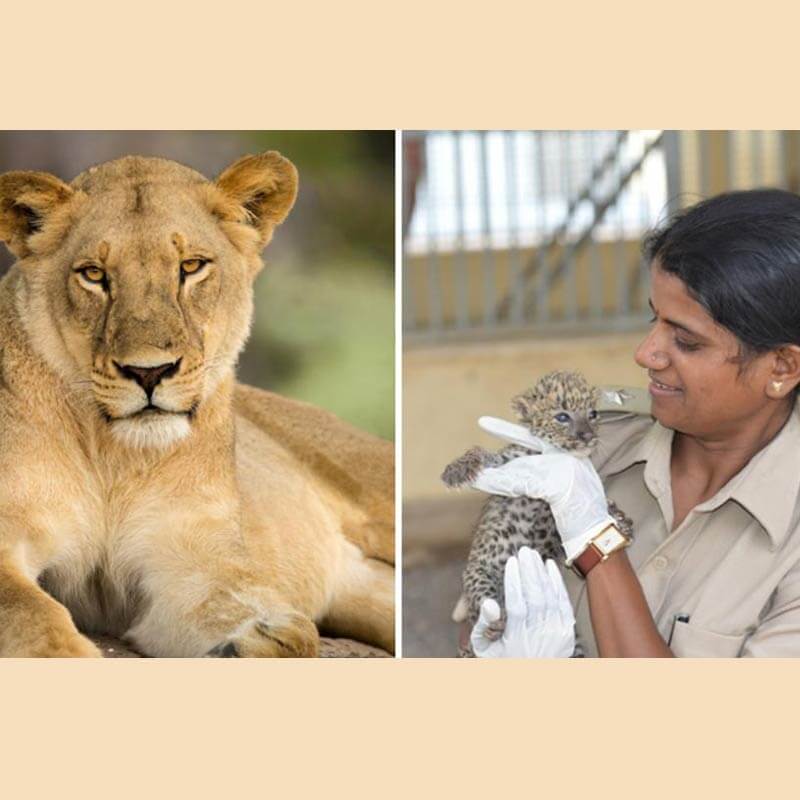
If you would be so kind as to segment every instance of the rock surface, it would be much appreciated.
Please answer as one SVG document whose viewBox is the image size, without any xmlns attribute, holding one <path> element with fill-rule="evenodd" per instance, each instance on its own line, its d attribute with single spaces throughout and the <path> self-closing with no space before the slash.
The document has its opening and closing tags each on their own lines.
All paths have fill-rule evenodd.
<svg viewBox="0 0 800 800">
<path fill-rule="evenodd" d="M 322 638 L 320 645 L 320 657 L 335 658 L 392 657 L 389 653 L 378 648 L 348 639 L 340 638 Z M 97 636 L 91 638 L 101 650 L 105 658 L 142 658 L 143 656 L 131 649 L 119 640 L 108 637 Z"/>
</svg>

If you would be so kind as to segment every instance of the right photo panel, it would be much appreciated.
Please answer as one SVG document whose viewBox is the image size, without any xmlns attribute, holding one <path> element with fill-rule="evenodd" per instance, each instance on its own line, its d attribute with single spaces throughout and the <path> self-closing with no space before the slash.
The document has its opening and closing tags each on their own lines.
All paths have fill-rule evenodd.
<svg viewBox="0 0 800 800">
<path fill-rule="evenodd" d="M 403 132 L 403 655 L 407 657 L 800 657 L 800 410 L 800 133 L 791 131 L 497 130 Z"/>
</svg>

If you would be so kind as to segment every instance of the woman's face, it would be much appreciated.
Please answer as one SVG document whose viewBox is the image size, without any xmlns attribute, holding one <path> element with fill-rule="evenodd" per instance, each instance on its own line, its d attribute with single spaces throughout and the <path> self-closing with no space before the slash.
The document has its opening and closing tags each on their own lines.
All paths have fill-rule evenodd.
<svg viewBox="0 0 800 800">
<path fill-rule="evenodd" d="M 755 414 L 769 402 L 764 388 L 769 379 L 771 363 L 768 355 L 755 357 L 743 368 L 737 358 L 740 352 L 738 340 L 730 331 L 718 325 L 701 305 L 691 297 L 681 279 L 661 270 L 656 261 L 651 268 L 651 287 L 650 302 L 654 317 L 650 333 L 637 349 L 635 356 L 636 363 L 646 369 L 651 380 L 649 390 L 652 400 L 651 413 L 662 425 L 684 433 L 713 439 L 735 434 Z"/>
</svg>

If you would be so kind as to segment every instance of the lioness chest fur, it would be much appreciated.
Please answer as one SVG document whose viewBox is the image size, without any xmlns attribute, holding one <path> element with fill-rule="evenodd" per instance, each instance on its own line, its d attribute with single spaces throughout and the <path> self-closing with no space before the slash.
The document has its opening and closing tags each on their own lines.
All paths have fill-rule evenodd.
<svg viewBox="0 0 800 800">
<path fill-rule="evenodd" d="M 39 172 L 0 175 L 0 236 L 20 259 L 0 285 L 0 655 L 98 655 L 97 649 L 78 630 L 124 636 L 146 655 L 316 655 L 318 626 L 392 650 L 393 644 L 393 474 L 391 445 L 352 428 L 319 409 L 235 384 L 233 369 L 251 322 L 253 278 L 260 268 L 260 252 L 291 208 L 296 192 L 296 173 L 290 163 L 274 152 L 239 160 L 212 183 L 183 166 L 157 159 L 129 158 L 96 167 L 67 185 Z"/>
</svg>

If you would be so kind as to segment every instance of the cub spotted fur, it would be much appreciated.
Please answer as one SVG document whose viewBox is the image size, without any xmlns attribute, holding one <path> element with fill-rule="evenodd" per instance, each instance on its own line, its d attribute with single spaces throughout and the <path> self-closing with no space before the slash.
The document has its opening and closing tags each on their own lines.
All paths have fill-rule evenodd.
<svg viewBox="0 0 800 800">
<path fill-rule="evenodd" d="M 100 651 L 79 631 L 123 636 L 142 653 L 154 656 L 315 656 L 318 650 L 318 627 L 393 650 L 393 448 L 316 408 L 234 383 L 234 366 L 252 321 L 252 282 L 262 265 L 260 252 L 293 206 L 297 188 L 296 168 L 275 151 L 240 159 L 212 181 L 174 161 L 129 156 L 89 169 L 69 184 L 42 172 L 13 172 L 0 176 L 0 238 L 19 259 L 0 284 L 0 656 L 98 656 Z"/>
<path fill-rule="evenodd" d="M 487 499 L 475 528 L 467 564 L 463 574 L 463 591 L 452 617 L 457 622 L 468 621 L 470 630 L 478 619 L 483 599 L 492 598 L 502 607 L 504 603 L 504 571 L 506 562 L 525 545 L 537 550 L 542 557 L 563 562 L 565 556 L 554 518 L 546 501 L 525 496 L 492 495 Z M 586 456 L 595 448 L 598 440 L 598 414 L 596 408 L 601 390 L 589 384 L 582 374 L 568 371 L 556 371 L 544 375 L 535 385 L 513 399 L 512 406 L 519 420 L 534 436 L 569 453 Z M 484 468 L 501 466 L 517 458 L 536 454 L 533 449 L 513 444 L 493 453 L 478 447 L 472 448 L 445 468 L 441 479 L 453 488 L 470 485 Z M 608 510 L 622 531 L 631 535 L 632 521 L 609 499 Z M 505 627 L 505 619 L 501 618 L 486 631 L 490 638 L 499 638 Z M 464 642 L 458 651 L 462 657 L 474 656 L 471 645 Z M 575 655 L 582 655 L 582 648 L 578 642 Z"/>
</svg>

